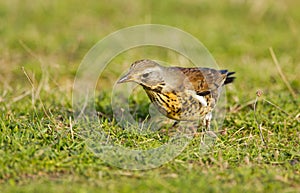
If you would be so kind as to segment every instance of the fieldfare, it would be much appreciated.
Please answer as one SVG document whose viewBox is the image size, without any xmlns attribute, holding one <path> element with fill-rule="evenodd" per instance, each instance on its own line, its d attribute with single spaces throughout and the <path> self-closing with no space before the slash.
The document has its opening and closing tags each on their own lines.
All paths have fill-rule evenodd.
<svg viewBox="0 0 300 193">
<path fill-rule="evenodd" d="M 146 59 L 140 60 L 133 63 L 130 68 L 128 73 L 118 80 L 118 83 L 133 82 L 141 85 L 154 105 L 160 113 L 171 119 L 178 121 L 195 121 L 202 120 L 205 127 L 208 129 L 212 118 L 212 112 L 217 102 L 221 92 L 222 86 L 234 81 L 235 77 L 230 76 L 235 72 L 229 72 L 226 70 L 218 70 L 210 68 L 205 68 L 195 67 L 191 68 L 175 67 L 166 67 L 161 65 L 154 61 Z"/>
</svg>

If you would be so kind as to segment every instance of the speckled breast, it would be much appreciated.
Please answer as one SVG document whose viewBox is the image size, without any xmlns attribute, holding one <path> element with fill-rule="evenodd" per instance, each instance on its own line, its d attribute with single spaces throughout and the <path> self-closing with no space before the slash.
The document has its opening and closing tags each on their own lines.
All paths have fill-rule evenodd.
<svg viewBox="0 0 300 193">
<path fill-rule="evenodd" d="M 155 92 L 151 90 L 145 89 L 145 90 L 151 101 L 159 111 L 159 112 L 163 114 L 169 118 L 176 120 L 184 121 L 185 120 L 198 120 L 203 118 L 206 114 L 210 112 L 212 108 L 209 106 L 204 106 L 200 103 L 198 99 L 194 98 L 194 97 L 183 92 L 175 93 L 177 92 L 160 93 L 162 92 Z"/>
</svg>

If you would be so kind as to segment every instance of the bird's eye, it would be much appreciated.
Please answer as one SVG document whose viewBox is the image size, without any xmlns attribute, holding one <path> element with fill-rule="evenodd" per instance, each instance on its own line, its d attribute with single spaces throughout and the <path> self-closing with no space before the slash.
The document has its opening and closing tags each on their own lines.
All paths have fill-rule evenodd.
<svg viewBox="0 0 300 193">
<path fill-rule="evenodd" d="M 143 78 L 147 78 L 148 77 L 150 73 L 146 73 L 142 75 Z"/>
</svg>

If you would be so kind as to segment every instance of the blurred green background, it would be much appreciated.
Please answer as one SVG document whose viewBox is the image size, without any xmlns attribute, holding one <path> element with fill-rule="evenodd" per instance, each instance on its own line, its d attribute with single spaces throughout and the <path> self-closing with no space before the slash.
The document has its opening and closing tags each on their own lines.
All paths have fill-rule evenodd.
<svg viewBox="0 0 300 193">
<path fill-rule="evenodd" d="M 89 192 L 93 191 L 122 192 L 142 191 L 179 192 L 198 192 L 202 190 L 212 192 L 245 192 L 263 192 L 267 191 L 296 192 L 300 190 L 299 169 L 300 149 L 299 145 L 300 135 L 299 121 L 300 63 L 300 0 L 224 0 L 220 1 L 198 0 L 161 1 L 107 0 L 100 1 L 92 0 L 39 0 L 0 0 L 0 106 L 1 110 L 0 157 L 0 185 L 6 192 Z M 196 155 L 196 150 L 188 150 L 172 162 L 153 171 L 125 171 L 109 166 L 87 151 L 79 137 L 70 133 L 70 125 L 72 88 L 77 69 L 81 61 L 90 48 L 100 40 L 111 33 L 123 28 L 140 24 L 160 24 L 169 25 L 184 30 L 200 40 L 212 54 L 221 68 L 226 68 L 237 73 L 235 83 L 227 88 L 228 104 L 228 113 L 224 125 L 228 132 L 210 154 L 203 158 Z M 103 77 L 107 84 L 113 84 L 117 78 L 134 60 L 146 57 L 157 57 L 177 66 L 178 56 L 163 52 L 158 48 L 151 50 L 140 50 L 125 53 L 112 62 L 112 66 L 121 64 L 119 71 L 114 67 L 106 69 Z M 251 103 L 256 97 L 255 92 L 259 89 L 263 90 L 265 99 L 261 105 L 259 111 L 270 148 L 262 147 L 255 125 Z M 280 76 L 269 49 L 273 49 L 287 83 Z M 104 93 L 98 106 L 104 110 L 109 103 L 109 98 Z M 104 125 L 113 130 L 109 118 Z"/>
<path fill-rule="evenodd" d="M 86 1 L 20 1 L 14 0 L 12 1 L 1 1 L 0 7 L 1 63 L 1 82 L 8 86 L 18 82 L 24 82 L 24 76 L 19 67 L 23 66 L 27 69 L 33 69 L 36 75 L 41 65 L 47 66 L 52 78 L 60 83 L 60 79 L 72 78 L 80 62 L 89 49 L 100 40 L 111 33 L 122 28 L 140 24 L 150 23 L 170 25 L 181 29 L 196 37 L 205 45 L 215 58 L 218 64 L 227 68 L 234 68 L 241 74 L 256 74 L 256 76 L 243 76 L 244 82 L 251 82 L 251 84 L 243 85 L 245 89 L 247 85 L 262 87 L 272 76 L 275 80 L 277 75 L 269 50 L 272 46 L 291 83 L 295 88 L 299 88 L 297 81 L 297 72 L 299 72 L 299 23 L 300 17 L 298 11 L 299 2 L 291 0 L 285 1 L 248 1 L 244 0 L 218 1 L 196 1 L 192 0 L 172 2 L 167 0 L 163 1 Z M 126 59 L 129 64 L 133 59 Z"/>
</svg>

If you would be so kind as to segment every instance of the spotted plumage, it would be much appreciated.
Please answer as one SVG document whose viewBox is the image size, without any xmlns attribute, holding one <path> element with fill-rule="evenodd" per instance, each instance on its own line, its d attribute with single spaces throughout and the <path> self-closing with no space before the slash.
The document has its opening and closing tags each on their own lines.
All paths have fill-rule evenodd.
<svg viewBox="0 0 300 193">
<path fill-rule="evenodd" d="M 217 70 L 209 68 L 201 68 L 197 67 L 193 68 L 169 67 L 162 66 L 155 62 L 147 59 L 134 62 L 131 66 L 128 73 L 119 80 L 118 83 L 131 82 L 135 82 L 143 87 L 151 101 L 160 112 L 169 118 L 179 121 L 186 121 L 203 120 L 208 128 L 211 118 L 212 118 L 211 113 L 215 106 L 220 94 L 223 85 L 233 82 L 235 77 L 230 76 L 235 72 L 229 72 L 226 70 Z"/>
</svg>

